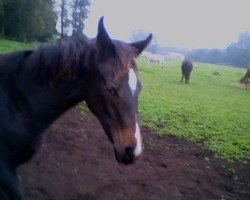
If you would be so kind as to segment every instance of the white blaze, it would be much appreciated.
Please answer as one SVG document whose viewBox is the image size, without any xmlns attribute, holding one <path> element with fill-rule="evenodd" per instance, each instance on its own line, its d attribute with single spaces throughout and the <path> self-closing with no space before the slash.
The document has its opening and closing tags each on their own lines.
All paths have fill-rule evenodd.
<svg viewBox="0 0 250 200">
<path fill-rule="evenodd" d="M 128 83 L 132 92 L 133 96 L 135 92 L 136 91 L 137 83 L 137 78 L 135 73 L 133 69 L 131 68 L 130 67 L 129 74 L 129 79 Z"/>
<path fill-rule="evenodd" d="M 136 123 L 136 128 L 135 135 L 137 142 L 137 143 L 134 153 L 136 157 L 140 155 L 142 152 L 142 145 L 141 134 L 139 126 L 137 122 Z"/>
<path fill-rule="evenodd" d="M 137 158 L 142 152 L 142 142 L 140 129 L 137 121 L 137 117 L 136 116 L 136 120 L 135 124 L 136 122 L 135 137 L 137 142 L 136 147 L 134 153 L 134 154 Z M 136 92 L 137 82 L 137 78 L 135 73 L 133 69 L 131 68 L 130 67 L 129 74 L 129 79 L 128 83 L 132 93 L 134 96 L 135 90 Z"/>
</svg>

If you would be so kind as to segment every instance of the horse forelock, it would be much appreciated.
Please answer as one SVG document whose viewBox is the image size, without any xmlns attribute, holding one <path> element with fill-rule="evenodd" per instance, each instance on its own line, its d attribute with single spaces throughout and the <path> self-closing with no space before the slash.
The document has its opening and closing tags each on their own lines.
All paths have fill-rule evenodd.
<svg viewBox="0 0 250 200">
<path fill-rule="evenodd" d="M 113 41 L 113 42 L 115 46 L 115 50 L 116 54 L 115 59 L 114 71 L 114 77 L 117 78 L 129 73 L 130 68 L 134 68 L 136 67 L 134 59 L 134 55 L 132 47 L 130 45 L 120 41 Z"/>
</svg>

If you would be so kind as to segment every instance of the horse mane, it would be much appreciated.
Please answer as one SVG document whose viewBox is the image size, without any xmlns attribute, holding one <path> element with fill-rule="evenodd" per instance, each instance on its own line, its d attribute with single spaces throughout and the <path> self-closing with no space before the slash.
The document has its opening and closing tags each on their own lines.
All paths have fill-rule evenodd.
<svg viewBox="0 0 250 200">
<path fill-rule="evenodd" d="M 93 53 L 93 46 L 90 40 L 86 36 L 82 35 L 75 37 L 70 37 L 66 39 L 57 41 L 56 43 L 50 44 L 44 44 L 40 45 L 37 49 L 31 50 L 20 51 L 0 56 L 0 81 L 5 75 L 5 79 L 9 77 L 15 78 L 22 74 L 24 76 L 34 80 L 37 84 L 42 85 L 46 84 L 52 86 L 62 80 L 71 80 L 81 75 L 83 71 L 90 67 Z"/>
<path fill-rule="evenodd" d="M 52 44 L 42 44 L 36 49 L 16 52 L 6 55 L 0 55 L 0 80 L 3 71 L 8 71 L 7 75 L 11 73 L 11 77 L 19 76 L 19 74 L 24 74 L 28 77 L 33 79 L 38 85 L 47 85 L 53 87 L 62 80 L 73 80 L 82 75 L 84 71 L 92 67 L 95 61 L 94 54 L 94 49 L 95 39 L 91 40 L 84 35 L 78 36 L 80 35 L 61 40 Z M 116 40 L 112 40 L 115 48 L 114 65 L 110 65 L 113 77 L 117 79 L 127 73 L 131 67 L 135 67 L 133 48 L 129 45 L 123 42 Z"/>
<path fill-rule="evenodd" d="M 29 65 L 34 65 L 28 67 L 33 70 L 33 74 L 37 75 L 41 80 L 48 81 L 52 84 L 56 84 L 59 80 L 70 80 L 74 79 L 82 73 L 84 69 L 89 67 L 91 59 L 90 59 L 93 49 L 90 40 L 86 36 L 82 35 L 81 36 L 66 38 L 68 39 L 60 40 L 54 44 L 44 44 L 39 47 L 35 50 L 33 52 L 29 59 L 30 62 Z"/>
</svg>

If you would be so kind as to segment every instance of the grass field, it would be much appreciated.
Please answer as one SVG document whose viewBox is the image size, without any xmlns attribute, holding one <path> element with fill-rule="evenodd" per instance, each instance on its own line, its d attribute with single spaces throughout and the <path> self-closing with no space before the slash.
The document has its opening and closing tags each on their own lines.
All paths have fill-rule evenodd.
<svg viewBox="0 0 250 200">
<path fill-rule="evenodd" d="M 193 72 L 191 75 L 191 80 L 189 85 L 179 83 L 181 75 L 179 62 L 167 62 L 166 68 L 162 70 L 155 66 L 148 68 L 146 62 L 140 57 L 138 63 L 144 88 L 141 94 L 139 106 L 142 124 L 153 128 L 161 135 L 173 135 L 186 138 L 198 142 L 202 142 L 218 156 L 233 161 L 240 161 L 246 163 L 250 163 L 250 90 L 247 91 L 241 88 L 236 87 L 238 81 L 245 73 L 244 69 L 204 64 L 195 63 Z M 34 43 L 28 44 L 0 39 L 0 53 L 2 54 L 23 49 L 32 49 L 38 45 Z M 217 77 L 212 73 L 216 71 L 221 73 Z"/>
<path fill-rule="evenodd" d="M 11 41 L 6 39 L 1 39 L 0 37 L 0 54 L 4 54 L 16 51 L 18 50 L 31 49 L 35 48 L 37 45 L 37 43 L 24 43 L 15 41 Z"/>
<path fill-rule="evenodd" d="M 236 87 L 238 80 L 245 74 L 245 69 L 229 67 L 223 67 L 214 65 L 195 63 L 193 72 L 191 75 L 191 80 L 189 86 L 180 82 L 181 74 L 180 67 L 181 63 L 169 61 L 165 69 L 161 71 L 157 66 L 148 68 L 143 59 L 139 59 L 138 64 L 141 72 L 144 88 L 141 94 L 139 106 L 143 124 L 153 128 L 161 135 L 173 135 L 183 137 L 195 141 L 201 141 L 219 157 L 225 158 L 232 161 L 240 161 L 246 163 L 250 163 L 250 111 L 249 107 L 250 99 L 250 90 L 247 91 L 241 88 Z M 220 75 L 212 75 L 215 71 L 220 72 Z"/>
</svg>

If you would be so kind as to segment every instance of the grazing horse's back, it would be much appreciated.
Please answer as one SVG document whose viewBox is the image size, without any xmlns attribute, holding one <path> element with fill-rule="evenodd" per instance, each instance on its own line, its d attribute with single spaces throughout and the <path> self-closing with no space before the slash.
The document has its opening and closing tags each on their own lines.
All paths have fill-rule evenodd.
<svg viewBox="0 0 250 200">
<path fill-rule="evenodd" d="M 193 65 L 191 61 L 185 59 L 182 63 L 181 67 L 182 73 L 181 83 L 182 81 L 183 83 L 183 78 L 185 78 L 185 81 L 187 85 L 189 82 L 191 72 L 193 69 Z"/>
</svg>

